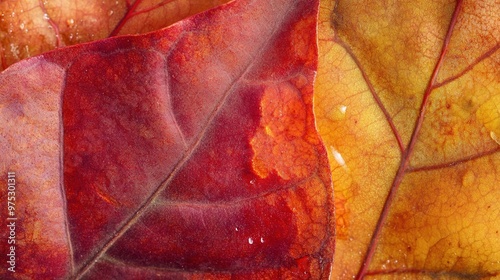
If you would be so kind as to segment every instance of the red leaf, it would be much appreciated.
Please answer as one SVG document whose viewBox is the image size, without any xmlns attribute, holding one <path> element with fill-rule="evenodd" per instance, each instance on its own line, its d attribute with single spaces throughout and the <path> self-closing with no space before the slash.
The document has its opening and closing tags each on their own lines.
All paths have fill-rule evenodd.
<svg viewBox="0 0 500 280">
<path fill-rule="evenodd" d="M 242 279 L 283 278 L 328 278 L 332 258 L 333 220 L 331 187 L 326 154 L 315 130 L 312 109 L 312 83 L 316 68 L 316 30 L 317 2 L 275 0 L 271 1 L 237 1 L 188 19 L 166 29 L 142 36 L 116 38 L 63 49 L 13 65 L 0 76 L 0 118 L 5 124 L 0 131 L 0 147 L 8 153 L 0 166 L 2 173 L 17 172 L 16 275 L 4 270 L 2 277 L 46 279 L 64 278 L 113 279 L 218 278 L 235 276 Z M 2 202 L 7 200 L 5 179 L 2 183 Z M 7 250 L 5 241 L 1 249 Z"/>
</svg>

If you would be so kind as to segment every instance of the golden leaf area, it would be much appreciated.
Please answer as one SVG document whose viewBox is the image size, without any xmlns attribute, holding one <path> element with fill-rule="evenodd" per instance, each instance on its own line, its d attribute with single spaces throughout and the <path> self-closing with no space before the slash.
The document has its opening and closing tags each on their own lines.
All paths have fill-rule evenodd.
<svg viewBox="0 0 500 280">
<path fill-rule="evenodd" d="M 334 187 L 337 234 L 332 279 L 492 279 L 499 277 L 500 265 L 500 97 L 499 72 L 500 6 L 498 1 L 350 1 L 321 1 L 319 28 L 319 65 L 314 101 L 317 126 L 328 151 Z"/>
<path fill-rule="evenodd" d="M 500 279 L 500 58 L 498 52 L 500 37 L 500 2 L 495 0 L 343 1 L 321 0 L 318 27 L 319 58 L 314 93 L 314 110 L 317 128 L 328 151 L 335 198 L 336 231 L 334 260 L 330 279 Z M 0 1 L 0 71 L 18 61 L 59 47 L 91 41 L 121 34 L 136 34 L 155 30 L 193 14 L 226 2 L 221 0 L 136 1 L 142 5 L 137 7 L 130 1 L 74 1 L 62 7 L 60 1 Z M 272 121 L 279 116 L 270 115 L 255 141 L 266 144 L 269 149 L 256 156 L 265 159 L 276 154 L 303 153 L 301 164 L 293 165 L 293 159 L 285 158 L 283 165 L 266 165 L 263 160 L 253 162 L 260 177 L 265 177 L 274 170 L 287 179 L 304 175 L 316 161 L 315 154 L 308 148 L 314 141 L 301 138 L 312 122 L 299 113 L 296 117 L 285 121 L 297 122 L 297 130 L 284 130 Z M 265 112 L 300 111 L 302 105 L 288 87 L 282 86 L 275 89 L 283 101 L 277 108 L 262 108 Z M 287 146 L 289 138 L 302 145 Z"/>
</svg>

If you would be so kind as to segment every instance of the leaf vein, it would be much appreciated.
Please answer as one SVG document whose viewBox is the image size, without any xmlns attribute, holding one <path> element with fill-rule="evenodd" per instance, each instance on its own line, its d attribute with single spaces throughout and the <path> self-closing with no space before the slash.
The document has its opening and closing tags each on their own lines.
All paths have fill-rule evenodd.
<svg viewBox="0 0 500 280">
<path fill-rule="evenodd" d="M 72 278 L 77 279 L 81 279 L 106 252 L 109 249 L 141 218 L 148 208 L 160 195 L 172 180 L 182 167 L 187 162 L 198 147 L 206 133 L 210 124 L 215 118 L 223 106 L 230 94 L 234 92 L 235 89 L 243 79 L 244 77 L 259 60 L 255 59 L 249 59 L 246 67 L 238 75 L 230 85 L 218 102 L 219 105 L 215 106 L 206 122 L 205 121 L 204 129 L 200 132 L 198 137 L 180 160 L 174 167 L 172 171 L 144 203 L 140 205 L 136 211 L 115 233 L 96 254 L 94 254 Z M 288 7 L 288 10 L 284 11 L 283 16 L 274 27 L 267 40 L 263 40 L 264 43 L 254 52 L 259 54 L 270 46 L 280 27 L 289 14 L 292 7 Z"/>
</svg>

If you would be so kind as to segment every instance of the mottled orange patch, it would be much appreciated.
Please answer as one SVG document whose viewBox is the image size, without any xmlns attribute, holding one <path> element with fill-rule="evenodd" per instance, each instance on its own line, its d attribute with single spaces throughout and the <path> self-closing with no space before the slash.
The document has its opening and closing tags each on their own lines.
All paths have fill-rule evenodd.
<svg viewBox="0 0 500 280">
<path fill-rule="evenodd" d="M 308 177 L 315 169 L 317 164 L 317 156 L 315 151 L 311 144 L 306 141 L 306 123 L 307 125 L 305 104 L 297 88 L 291 84 L 285 82 L 277 85 L 267 86 L 264 90 L 261 102 L 261 112 L 262 116 L 260 124 L 251 142 L 254 151 L 253 164 L 253 168 L 257 175 L 262 178 L 268 177 L 272 172 L 276 172 L 280 177 L 286 180 Z"/>
</svg>

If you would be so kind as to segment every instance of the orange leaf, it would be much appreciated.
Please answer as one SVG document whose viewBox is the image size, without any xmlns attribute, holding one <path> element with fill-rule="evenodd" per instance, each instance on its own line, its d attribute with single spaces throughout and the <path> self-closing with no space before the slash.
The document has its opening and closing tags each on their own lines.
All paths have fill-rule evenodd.
<svg viewBox="0 0 500 280">
<path fill-rule="evenodd" d="M 500 159 L 499 146 L 500 124 L 499 25 L 500 5 L 494 1 L 460 1 L 323 1 L 320 16 L 320 60 L 315 99 L 315 110 L 318 127 L 328 149 L 334 184 L 337 232 L 336 250 L 332 279 L 382 279 L 479 278 L 500 275 Z"/>
<path fill-rule="evenodd" d="M 25 0 L 21 1 L 13 0 L 0 1 L 0 71 L 12 64 L 25 58 L 31 57 L 56 48 L 97 40 L 117 35 L 132 34 L 141 34 L 163 28 L 186 17 L 219 5 L 229 0 L 121 0 L 111 1 L 89 0 L 67 3 L 59 1 Z"/>
</svg>

